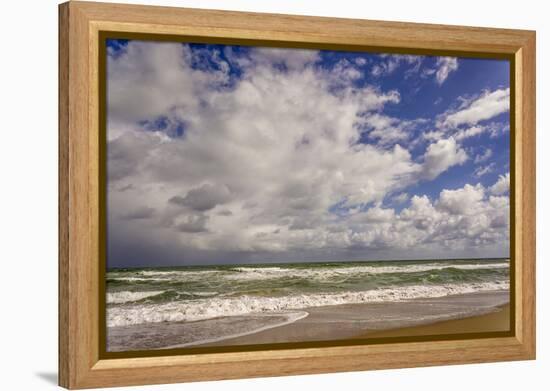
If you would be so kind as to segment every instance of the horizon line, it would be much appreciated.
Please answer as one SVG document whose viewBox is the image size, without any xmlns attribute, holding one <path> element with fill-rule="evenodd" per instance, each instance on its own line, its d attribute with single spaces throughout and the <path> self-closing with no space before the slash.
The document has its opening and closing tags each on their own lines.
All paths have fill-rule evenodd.
<svg viewBox="0 0 550 391">
<path fill-rule="evenodd" d="M 333 260 L 321 261 L 275 262 L 257 263 L 259 262 L 243 263 L 233 263 L 217 264 L 213 263 L 199 264 L 175 265 L 147 266 L 121 266 L 106 268 L 107 271 L 117 269 L 124 269 L 169 268 L 199 267 L 216 266 L 238 266 L 263 265 L 274 265 L 297 264 L 306 264 L 339 263 L 356 263 L 379 262 L 419 262 L 440 261 L 444 262 L 455 261 L 484 260 L 510 260 L 510 256 L 506 257 L 472 257 L 450 258 L 418 259 L 399 259 L 377 260 L 353 260 L 337 261 Z"/>
</svg>

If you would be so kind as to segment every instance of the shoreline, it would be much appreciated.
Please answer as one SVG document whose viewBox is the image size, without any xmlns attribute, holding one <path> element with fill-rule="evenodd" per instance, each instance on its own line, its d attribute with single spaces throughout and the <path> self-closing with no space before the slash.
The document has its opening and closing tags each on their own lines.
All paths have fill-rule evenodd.
<svg viewBox="0 0 550 391">
<path fill-rule="evenodd" d="M 342 340 L 407 336 L 457 334 L 500 331 L 508 331 L 510 323 L 509 291 L 491 291 L 432 298 L 416 299 L 407 301 L 348 304 L 320 307 L 312 307 L 294 311 L 295 316 L 298 311 L 306 315 L 291 320 L 290 313 L 271 313 L 251 314 L 244 316 L 222 317 L 192 322 L 162 322 L 107 328 L 108 351 L 123 351 L 163 349 L 193 347 L 211 347 Z"/>
<path fill-rule="evenodd" d="M 215 337 L 210 340 L 192 342 L 181 344 L 171 345 L 162 348 L 165 349 L 172 349 L 186 347 L 209 344 L 210 343 L 215 343 L 229 339 L 236 338 L 244 337 L 264 331 L 288 325 L 307 317 L 309 313 L 305 311 L 302 311 L 294 313 L 289 313 L 288 316 L 289 316 L 288 320 L 279 323 L 263 326 L 257 329 L 250 331 L 245 331 L 239 334 L 228 337 L 224 336 L 220 337 Z"/>
<path fill-rule="evenodd" d="M 347 340 L 401 336 L 436 335 L 508 331 L 510 326 L 509 299 L 509 291 L 488 292 L 453 295 L 444 297 L 384 303 L 348 304 L 303 309 L 310 315 L 291 324 L 235 338 L 227 338 L 218 342 L 195 345 L 202 347 L 267 344 L 291 342 L 308 342 L 338 340 Z"/>
</svg>

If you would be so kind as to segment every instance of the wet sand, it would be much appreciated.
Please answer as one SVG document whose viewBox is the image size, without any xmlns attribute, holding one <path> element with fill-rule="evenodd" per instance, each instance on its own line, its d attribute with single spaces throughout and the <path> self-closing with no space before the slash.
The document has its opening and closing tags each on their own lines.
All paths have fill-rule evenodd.
<svg viewBox="0 0 550 391">
<path fill-rule="evenodd" d="M 509 291 L 504 291 L 478 293 L 396 302 L 341 305 L 305 309 L 309 316 L 287 325 L 236 338 L 231 338 L 199 346 L 222 346 L 295 342 L 322 341 L 388 337 L 392 336 L 435 335 L 503 331 L 509 331 Z"/>
<path fill-rule="evenodd" d="M 499 331 L 510 331 L 510 304 L 503 305 L 505 306 L 498 307 L 496 311 L 488 314 L 460 319 L 456 319 L 425 325 L 404 328 L 379 331 L 362 334 L 357 336 L 357 338 L 377 338 L 394 337 L 411 336 L 459 334 L 466 332 L 471 333 L 479 333 Z"/>
</svg>

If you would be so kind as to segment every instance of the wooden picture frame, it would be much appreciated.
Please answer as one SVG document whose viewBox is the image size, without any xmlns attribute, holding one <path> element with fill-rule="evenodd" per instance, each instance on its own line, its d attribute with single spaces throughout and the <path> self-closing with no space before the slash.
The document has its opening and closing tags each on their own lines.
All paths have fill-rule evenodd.
<svg viewBox="0 0 550 391">
<path fill-rule="evenodd" d="M 535 359 L 535 32 L 531 31 L 266 14 L 70 1 L 59 6 L 59 385 L 70 389 L 287 375 L 531 359 Z M 105 249 L 100 233 L 103 222 L 104 201 L 101 194 L 105 157 L 101 142 L 101 124 L 105 119 L 100 97 L 102 72 L 99 40 L 106 31 L 126 36 L 152 34 L 167 40 L 177 37 L 192 37 L 203 42 L 229 43 L 242 42 L 272 46 L 390 51 L 394 53 L 447 54 L 508 58 L 513 65 L 510 112 L 512 145 L 511 162 L 511 214 L 513 221 L 511 236 L 511 278 L 513 331 L 505 335 L 472 338 L 406 339 L 358 345 L 353 344 L 308 346 L 280 349 L 267 348 L 250 351 L 236 350 L 176 355 L 153 354 L 146 357 L 105 357 L 100 346 L 105 337 L 101 334 L 104 265 L 99 262 Z"/>
</svg>

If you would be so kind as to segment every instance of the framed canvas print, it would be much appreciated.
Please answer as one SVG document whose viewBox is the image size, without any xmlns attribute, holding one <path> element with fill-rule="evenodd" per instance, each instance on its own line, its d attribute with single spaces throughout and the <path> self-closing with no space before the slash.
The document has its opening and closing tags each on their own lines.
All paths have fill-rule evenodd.
<svg viewBox="0 0 550 391">
<path fill-rule="evenodd" d="M 78 2 L 60 5 L 60 385 L 69 388 L 83 388 L 526 359 L 535 358 L 535 33 L 530 31 L 478 28 Z"/>
</svg>

